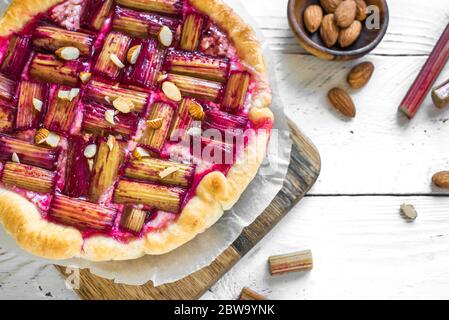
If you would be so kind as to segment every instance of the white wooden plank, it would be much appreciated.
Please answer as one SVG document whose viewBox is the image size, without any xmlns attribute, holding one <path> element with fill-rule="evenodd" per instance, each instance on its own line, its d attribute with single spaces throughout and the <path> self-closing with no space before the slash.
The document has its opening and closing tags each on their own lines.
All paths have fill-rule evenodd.
<svg viewBox="0 0 449 320">
<path fill-rule="evenodd" d="M 430 53 L 435 42 L 436 42 L 448 21 L 449 13 L 449 6 L 446 0 L 417 1 L 403 0 L 388 1 L 390 12 L 390 24 L 388 32 L 383 41 L 373 53 L 383 55 L 402 55 L 406 54 L 421 55 Z M 299 47 L 290 30 L 287 19 L 287 6 L 288 0 L 265 1 L 255 0 L 245 0 L 243 2 L 247 9 L 255 18 L 261 27 L 272 49 L 284 53 L 303 53 L 306 52 Z"/>
<path fill-rule="evenodd" d="M 272 299 L 449 299 L 449 199 L 429 197 L 312 197 L 304 200 L 255 248 L 203 297 L 203 299 L 236 299 L 243 286 L 248 286 Z M 314 258 L 314 268 L 311 272 L 297 273 L 274 277 L 269 275 L 267 259 L 270 255 L 292 252 L 311 248 Z M 399 206 L 404 202 L 413 203 L 418 211 L 418 219 L 412 223 L 407 222 L 399 215 Z"/>
<path fill-rule="evenodd" d="M 350 90 L 358 110 L 356 118 L 352 120 L 346 120 L 331 108 L 326 97 L 328 90 L 335 86 L 348 87 L 345 80 L 348 72 L 355 62 L 325 62 L 310 56 L 276 54 L 276 67 L 279 80 L 279 89 L 289 116 L 311 139 L 316 145 L 322 156 L 322 172 L 318 182 L 312 190 L 312 194 L 358 194 L 419 193 L 442 192 L 431 188 L 430 179 L 434 172 L 449 168 L 449 160 L 447 148 L 449 144 L 448 125 L 449 111 L 435 109 L 429 96 L 414 119 L 410 121 L 397 111 L 398 106 L 425 60 L 425 57 L 384 57 L 372 56 L 368 59 L 375 64 L 376 70 L 370 83 L 363 89 L 356 91 Z M 439 81 L 449 78 L 449 64 L 440 77 Z"/>
</svg>

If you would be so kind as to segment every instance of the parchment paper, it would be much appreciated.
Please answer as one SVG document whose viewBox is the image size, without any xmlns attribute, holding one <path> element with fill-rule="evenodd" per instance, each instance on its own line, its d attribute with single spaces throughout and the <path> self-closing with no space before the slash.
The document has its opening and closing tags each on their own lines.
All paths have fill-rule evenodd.
<svg viewBox="0 0 449 320">
<path fill-rule="evenodd" d="M 245 9 L 239 0 L 224 0 L 247 22 L 253 26 L 261 40 L 270 69 L 270 75 L 274 96 L 272 108 L 276 118 L 276 123 L 267 157 L 258 174 L 233 209 L 225 213 L 223 217 L 212 227 L 185 245 L 168 254 L 161 256 L 148 256 L 135 260 L 129 261 L 93 263 L 82 259 L 73 259 L 56 262 L 60 265 L 81 268 L 88 268 L 94 274 L 122 283 L 134 285 L 141 285 L 151 281 L 156 286 L 176 281 L 211 264 L 216 258 L 236 240 L 244 228 L 253 222 L 271 202 L 282 187 L 288 168 L 292 144 L 281 100 L 276 86 L 275 71 L 268 45 L 265 41 L 263 35 L 252 18 Z M 33 256 L 18 248 L 13 239 L 0 227 L 0 245 L 7 250 L 16 252 L 34 259 L 43 260 Z M 3 12 L 10 0 L 0 0 L 0 12 Z M 55 263 L 54 261 L 44 260 L 50 264 Z"/>
</svg>

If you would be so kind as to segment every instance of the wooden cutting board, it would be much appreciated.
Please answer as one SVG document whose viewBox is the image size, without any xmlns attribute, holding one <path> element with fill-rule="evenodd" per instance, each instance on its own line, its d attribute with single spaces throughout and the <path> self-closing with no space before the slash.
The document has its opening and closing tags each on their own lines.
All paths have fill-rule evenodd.
<svg viewBox="0 0 449 320">
<path fill-rule="evenodd" d="M 321 165 L 319 153 L 312 144 L 294 125 L 290 124 L 294 143 L 289 170 L 283 188 L 273 201 L 257 219 L 254 223 L 244 229 L 238 239 L 209 266 L 183 279 L 173 283 L 155 287 L 151 283 L 141 286 L 134 286 L 117 284 L 112 281 L 94 275 L 87 270 L 81 270 L 80 289 L 75 291 L 83 299 L 142 299 L 146 300 L 157 299 L 197 299 L 227 272 L 267 234 L 303 197 L 306 192 L 311 188 L 317 179 L 320 171 Z M 60 273 L 66 278 L 65 267 L 56 266 Z"/>
</svg>

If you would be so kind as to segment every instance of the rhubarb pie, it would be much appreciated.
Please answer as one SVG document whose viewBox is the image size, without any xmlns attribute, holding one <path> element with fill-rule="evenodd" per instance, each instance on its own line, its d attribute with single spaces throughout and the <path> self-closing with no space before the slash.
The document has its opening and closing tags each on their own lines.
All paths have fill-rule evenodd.
<svg viewBox="0 0 449 320">
<path fill-rule="evenodd" d="M 127 260 L 143 256 L 164 254 L 186 243 L 211 226 L 236 203 L 255 175 L 264 158 L 274 119 L 270 110 L 271 96 L 266 67 L 259 42 L 252 29 L 231 9 L 219 0 L 14 0 L 0 21 L 0 223 L 21 247 L 36 255 L 51 259 L 83 258 L 94 261 Z"/>
</svg>

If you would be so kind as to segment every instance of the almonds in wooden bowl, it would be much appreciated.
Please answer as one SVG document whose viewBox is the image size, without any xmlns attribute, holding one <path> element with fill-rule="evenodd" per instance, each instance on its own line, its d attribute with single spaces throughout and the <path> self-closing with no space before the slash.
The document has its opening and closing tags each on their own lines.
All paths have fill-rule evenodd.
<svg viewBox="0 0 449 320">
<path fill-rule="evenodd" d="M 340 33 L 339 27 L 335 24 L 334 14 L 327 14 L 323 19 L 320 30 L 320 34 L 323 42 L 324 42 L 327 47 L 331 47 L 335 45 L 337 42 L 339 35 L 339 31 Z"/>
<path fill-rule="evenodd" d="M 354 21 L 356 17 L 357 11 L 357 6 L 354 0 L 345 0 L 339 5 L 335 11 L 335 21 L 337 25 L 338 26 L 342 28 L 346 28 L 350 26 Z"/>
<path fill-rule="evenodd" d="M 323 19 L 323 12 L 322 8 L 318 5 L 309 5 L 304 12 L 304 20 L 305 26 L 309 32 L 313 33 L 317 31 L 320 27 Z"/>
</svg>

